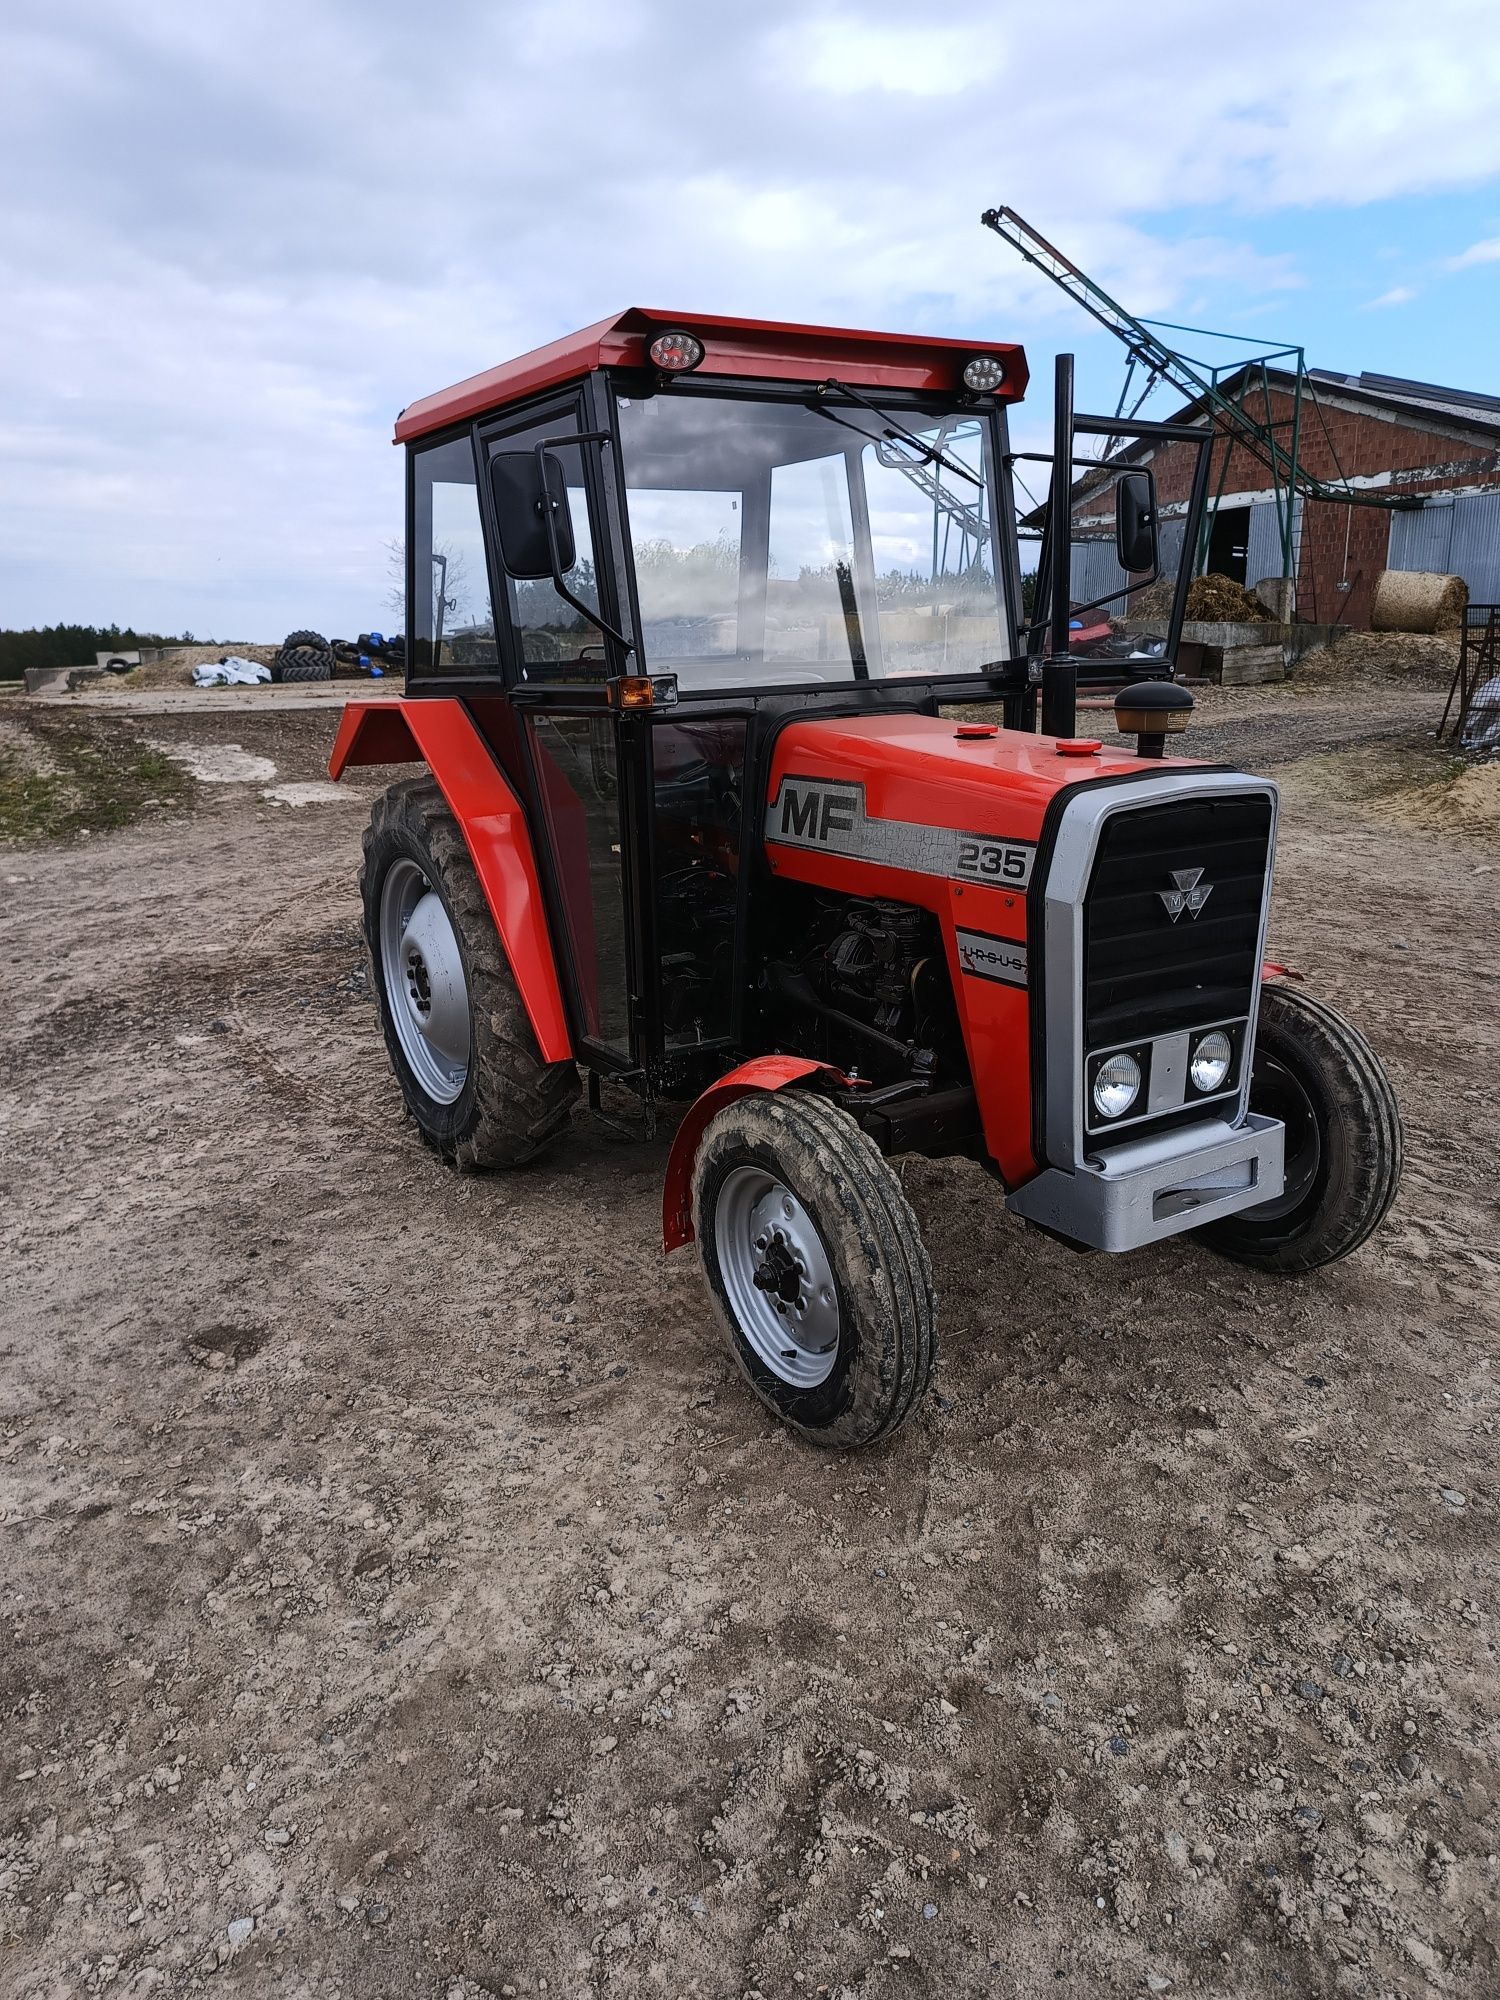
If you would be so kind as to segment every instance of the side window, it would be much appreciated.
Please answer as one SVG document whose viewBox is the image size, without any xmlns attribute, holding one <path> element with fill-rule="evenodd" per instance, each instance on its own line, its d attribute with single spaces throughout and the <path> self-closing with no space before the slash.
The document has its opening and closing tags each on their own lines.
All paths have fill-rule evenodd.
<svg viewBox="0 0 1500 2000">
<path fill-rule="evenodd" d="M 633 487 L 629 495 L 632 544 L 645 655 L 652 662 L 690 657 L 700 660 L 734 657 L 738 649 L 742 528 L 741 495 L 737 492 Z"/>
<path fill-rule="evenodd" d="M 769 557 L 764 650 L 767 662 L 833 663 L 835 679 L 852 677 L 854 661 L 864 662 L 864 644 L 854 592 L 854 548 L 847 459 L 839 454 L 773 467 L 770 486 Z"/>
<path fill-rule="evenodd" d="M 415 672 L 483 672 L 499 666 L 472 450 L 468 436 L 414 452 L 414 511 L 411 656 Z"/>
<path fill-rule="evenodd" d="M 609 671 L 602 632 L 560 593 L 552 579 L 507 579 L 510 616 L 524 676 L 529 679 L 603 680 Z M 598 610 L 596 559 L 579 445 L 553 446 L 552 455 L 563 469 L 576 558 L 564 581 L 574 596 Z M 526 452 L 547 436 L 555 436 L 569 428 L 564 421 L 556 420 L 530 432 L 510 435 L 489 445 L 490 452 Z"/>
</svg>

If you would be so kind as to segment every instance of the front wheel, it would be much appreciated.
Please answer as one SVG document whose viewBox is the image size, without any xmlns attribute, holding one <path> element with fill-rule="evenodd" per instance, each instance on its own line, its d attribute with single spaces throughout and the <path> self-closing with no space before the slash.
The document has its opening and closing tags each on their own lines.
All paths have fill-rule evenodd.
<svg viewBox="0 0 1500 2000">
<path fill-rule="evenodd" d="M 930 1380 L 936 1358 L 936 1312 L 930 1267 L 910 1205 L 894 1172 L 852 1118 L 820 1097 L 794 1090 L 750 1095 L 729 1104 L 710 1122 L 699 1148 L 692 1187 L 695 1228 L 710 1296 L 740 1366 L 757 1394 L 781 1418 L 814 1444 L 845 1449 L 871 1444 L 893 1432 L 919 1402 Z"/>
<path fill-rule="evenodd" d="M 1236 1262 L 1269 1271 L 1293 1274 L 1310 1272 L 1349 1254 L 1367 1239 L 1383 1219 L 1398 1189 L 1402 1155 L 1402 1131 L 1397 1101 L 1383 1066 L 1362 1036 L 1327 1004 L 1278 984 L 1262 987 L 1249 1109 L 1280 1120 L 1285 1128 L 1285 1184 L 1280 1196 L 1203 1228 L 1202 1237 L 1214 1250 Z"/>
</svg>

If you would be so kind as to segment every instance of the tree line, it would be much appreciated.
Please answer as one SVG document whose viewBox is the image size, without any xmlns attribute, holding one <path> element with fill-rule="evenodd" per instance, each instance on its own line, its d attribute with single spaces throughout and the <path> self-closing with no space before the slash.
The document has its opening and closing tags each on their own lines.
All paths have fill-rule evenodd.
<svg viewBox="0 0 1500 2000">
<path fill-rule="evenodd" d="M 194 643 L 191 632 L 178 638 L 142 632 L 112 624 L 109 628 L 60 623 L 54 626 L 21 630 L 0 628 L 0 679 L 19 679 L 26 669 L 93 664 L 95 653 L 106 650 L 129 651 L 145 648 Z"/>
</svg>

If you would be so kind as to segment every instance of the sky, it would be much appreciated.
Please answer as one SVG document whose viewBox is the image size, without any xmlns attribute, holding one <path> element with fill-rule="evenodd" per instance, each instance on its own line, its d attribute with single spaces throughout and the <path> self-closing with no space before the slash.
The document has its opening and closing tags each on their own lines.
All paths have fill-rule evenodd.
<svg viewBox="0 0 1500 2000">
<path fill-rule="evenodd" d="M 296 625 L 344 636 L 390 622 L 387 542 L 401 530 L 395 414 L 413 399 L 630 304 L 1026 342 L 1036 386 L 1024 409 L 1031 439 L 1045 436 L 1051 354 L 1078 352 L 1081 404 L 1114 408 L 1123 351 L 978 222 L 982 209 L 1009 202 L 1134 311 L 1306 346 L 1310 363 L 1500 391 L 1499 7 L 1494 0 L 1262 0 L 1250 16 L 1197 1 L 948 4 L 924 23 L 905 0 L 687 5 L 681 0 L 296 0 L 244 0 L 223 9 L 177 0 L 10 0 L 0 19 L 0 626 L 108 621 L 223 640 L 273 641 Z"/>
</svg>

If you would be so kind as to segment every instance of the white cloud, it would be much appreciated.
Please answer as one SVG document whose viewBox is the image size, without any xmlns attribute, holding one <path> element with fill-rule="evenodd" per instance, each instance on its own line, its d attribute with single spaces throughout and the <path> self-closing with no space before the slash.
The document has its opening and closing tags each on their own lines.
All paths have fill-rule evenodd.
<svg viewBox="0 0 1500 2000">
<path fill-rule="evenodd" d="M 952 97 L 985 85 L 998 73 L 1004 60 L 1000 27 L 993 20 L 941 26 L 926 20 L 916 25 L 876 21 L 852 12 L 838 12 L 802 21 L 772 36 L 769 48 L 782 85 L 794 91 L 823 91 L 843 96 L 875 90 L 919 97 Z"/>
<path fill-rule="evenodd" d="M 1446 261 L 1449 270 L 1457 270 L 1490 263 L 1500 262 L 1500 237 L 1478 241 L 1456 256 Z"/>
<path fill-rule="evenodd" d="M 270 638 L 292 625 L 367 627 L 384 598 L 383 540 L 399 526 L 399 456 L 388 443 L 394 412 L 415 397 L 632 302 L 1029 340 L 1039 383 L 1048 351 L 1088 333 L 1075 307 L 977 225 L 983 207 L 1009 200 L 1135 310 L 1174 319 L 1280 320 L 1303 273 L 1241 242 L 1235 216 L 1466 187 L 1500 172 L 1489 80 L 1500 63 L 1500 12 L 1486 0 L 1430 0 L 1414 47 L 1405 0 L 1262 0 L 1256 36 L 1276 53 L 1275 76 L 1244 59 L 1239 24 L 1206 30 L 1201 0 L 1158 0 L 1147 36 L 1114 0 L 1075 0 L 1052 10 L 949 0 L 938 25 L 914 27 L 907 0 L 852 0 L 808 14 L 806 0 L 683 11 L 680 0 L 459 0 L 425 11 L 400 0 L 260 0 L 248 9 L 194 7 L 188 0 L 13 0 L 0 31 L 0 427 L 0 617 L 9 625 L 78 615 Z M 1152 217 L 1171 211 L 1171 242 L 1152 233 Z"/>
<path fill-rule="evenodd" d="M 1412 287 L 1397 285 L 1378 296 L 1366 302 L 1365 310 L 1399 307 L 1414 300 L 1418 295 Z"/>
</svg>

